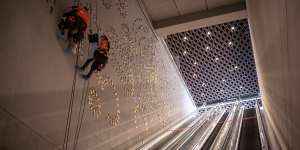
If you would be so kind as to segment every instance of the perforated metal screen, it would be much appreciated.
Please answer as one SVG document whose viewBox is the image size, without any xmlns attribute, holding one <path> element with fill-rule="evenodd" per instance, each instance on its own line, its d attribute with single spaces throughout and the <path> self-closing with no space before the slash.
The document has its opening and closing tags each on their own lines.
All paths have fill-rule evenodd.
<svg viewBox="0 0 300 150">
<path fill-rule="evenodd" d="M 250 37 L 249 29 L 247 20 L 243 19 L 227 23 L 212 26 L 179 33 L 167 36 L 166 42 L 177 64 L 192 95 L 196 105 L 200 106 L 205 102 L 208 104 L 219 102 L 223 102 L 231 98 L 242 96 L 258 95 L 259 91 L 253 54 Z"/>
<path fill-rule="evenodd" d="M 226 110 L 226 111 L 230 111 L 233 107 L 235 104 L 234 100 L 233 102 L 223 103 L 219 103 L 215 105 L 210 105 L 206 107 L 207 106 L 199 107 L 199 112 L 202 113 L 210 109 L 222 108 Z M 255 108 L 256 104 L 258 103 L 259 106 L 262 106 L 261 101 L 261 99 L 259 98 L 251 98 L 253 99 L 249 99 L 240 101 L 240 105 L 244 106 L 245 111 L 247 109 L 251 109 Z"/>
</svg>

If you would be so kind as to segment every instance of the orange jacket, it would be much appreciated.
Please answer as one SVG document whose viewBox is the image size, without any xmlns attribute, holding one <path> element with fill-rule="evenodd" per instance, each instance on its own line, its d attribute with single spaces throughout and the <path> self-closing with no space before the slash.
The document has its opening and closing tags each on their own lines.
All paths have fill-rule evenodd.
<svg viewBox="0 0 300 150">
<path fill-rule="evenodd" d="M 88 27 L 90 19 L 89 12 L 85 9 L 83 7 L 79 6 L 80 7 L 75 8 L 76 12 L 76 15 L 82 18 L 82 19 L 86 24 Z"/>
</svg>

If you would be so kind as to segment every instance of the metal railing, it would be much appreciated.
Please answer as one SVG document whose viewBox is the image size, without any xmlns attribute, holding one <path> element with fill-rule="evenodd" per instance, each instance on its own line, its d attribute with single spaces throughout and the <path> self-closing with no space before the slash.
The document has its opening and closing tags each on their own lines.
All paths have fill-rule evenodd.
<svg viewBox="0 0 300 150">
<path fill-rule="evenodd" d="M 219 150 L 223 149 L 224 146 L 228 139 L 229 133 L 232 128 L 233 120 L 236 118 L 237 114 L 236 116 L 237 112 L 236 114 L 238 107 L 236 103 L 233 108 L 230 112 L 224 123 L 221 128 L 210 149 L 211 150 Z"/>
<path fill-rule="evenodd" d="M 258 102 L 255 107 L 256 111 L 257 120 L 259 131 L 260 141 L 262 150 L 268 150 L 269 148 L 269 146 L 265 132 L 265 131 L 262 118 L 261 113 L 261 109 L 264 107 L 260 107 L 258 104 Z"/>
<path fill-rule="evenodd" d="M 164 145 L 164 146 L 159 149 L 164 150 L 172 150 L 177 149 L 178 145 L 180 145 L 187 142 L 199 128 L 201 128 L 203 125 L 208 119 L 213 111 L 214 110 L 209 110 L 202 114 L 201 117 L 198 121 L 191 125 L 191 128 L 187 129 L 186 130 L 186 131 L 181 133 L 176 136 L 171 140 Z"/>
<path fill-rule="evenodd" d="M 237 118 L 234 123 L 231 134 L 228 140 L 228 143 L 226 143 L 226 148 L 224 149 L 229 150 L 237 150 L 239 145 L 239 139 L 241 131 L 241 128 L 243 120 L 244 108 L 245 107 L 241 106 L 238 112 Z"/>
<path fill-rule="evenodd" d="M 198 112 L 196 111 L 184 117 L 183 119 L 176 121 L 173 123 L 169 125 L 165 128 L 156 133 L 144 140 L 144 143 L 139 143 L 135 145 L 128 149 L 131 149 L 129 150 L 144 149 L 149 149 L 154 146 L 161 142 L 163 140 L 168 137 L 172 134 L 177 130 L 183 126 L 187 123 L 194 120 L 198 117 Z"/>
<path fill-rule="evenodd" d="M 225 113 L 226 111 L 223 109 L 219 111 L 212 120 L 211 122 L 207 122 L 209 123 L 207 127 L 208 128 L 202 129 L 200 129 L 204 131 L 203 132 L 199 132 L 199 134 L 202 134 L 196 139 L 194 139 L 198 142 L 197 143 L 190 145 L 189 145 L 188 149 L 198 150 L 202 149 L 202 148 L 211 135 L 213 131 L 216 127 L 219 122 Z M 185 150 L 183 149 L 185 148 L 181 147 L 182 150 Z"/>
<path fill-rule="evenodd" d="M 240 103 L 238 102 L 234 104 L 234 108 L 231 111 L 220 130 L 212 145 L 210 149 L 213 150 L 224 150 L 222 149 L 231 150 L 237 150 L 239 145 L 239 141 L 241 132 L 242 122 L 243 124 L 244 106 Z"/>
<path fill-rule="evenodd" d="M 138 149 L 149 149 L 172 150 L 183 150 L 187 149 L 200 150 L 204 145 L 211 135 L 218 123 L 226 112 L 224 108 L 219 105 L 212 108 L 211 106 L 205 108 L 209 109 L 200 115 L 198 114 L 190 121 L 188 125 L 182 126 L 185 122 L 187 125 L 187 120 L 173 126 L 167 131 L 157 136 L 152 140 L 137 148 Z M 245 107 L 239 102 L 233 103 L 233 108 L 228 111 L 228 115 L 223 124 L 212 144 L 210 148 L 212 150 L 220 150 L 224 149 L 229 150 L 237 150 L 239 145 L 240 140 L 241 129 L 243 122 L 243 118 Z M 259 134 L 261 143 L 262 150 L 268 150 L 269 147 L 265 133 L 265 131 L 261 114 L 261 110 L 258 104 L 256 104 L 256 113 L 259 130 Z M 179 133 L 172 134 L 177 131 Z M 170 138 L 170 135 L 175 136 Z"/>
</svg>

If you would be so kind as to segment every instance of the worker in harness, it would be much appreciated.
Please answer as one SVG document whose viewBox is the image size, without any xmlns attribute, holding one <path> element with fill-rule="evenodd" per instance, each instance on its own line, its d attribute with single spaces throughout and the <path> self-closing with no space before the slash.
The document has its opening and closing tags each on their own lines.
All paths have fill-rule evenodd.
<svg viewBox="0 0 300 150">
<path fill-rule="evenodd" d="M 92 62 L 93 62 L 91 66 L 90 71 L 85 76 L 83 73 L 82 77 L 86 80 L 89 79 L 92 74 L 95 70 L 101 71 L 104 68 L 108 61 L 108 53 L 110 48 L 110 44 L 108 38 L 104 35 L 103 34 L 100 38 L 100 43 L 98 39 L 98 34 L 90 34 L 89 37 L 89 42 L 92 44 L 96 44 L 96 46 L 94 46 L 92 45 L 93 56 L 92 58 L 88 58 L 81 68 L 80 66 L 77 66 L 75 67 L 81 71 L 84 71 L 87 66 Z"/>
<path fill-rule="evenodd" d="M 88 8 L 87 7 L 79 6 L 73 6 L 71 11 L 64 13 L 58 25 L 58 27 L 62 35 L 66 34 L 65 33 L 65 30 L 68 30 L 68 32 L 67 36 L 68 40 L 73 40 L 74 43 L 78 43 L 83 40 L 85 32 L 86 31 L 90 21 L 90 17 L 89 15 Z"/>
</svg>

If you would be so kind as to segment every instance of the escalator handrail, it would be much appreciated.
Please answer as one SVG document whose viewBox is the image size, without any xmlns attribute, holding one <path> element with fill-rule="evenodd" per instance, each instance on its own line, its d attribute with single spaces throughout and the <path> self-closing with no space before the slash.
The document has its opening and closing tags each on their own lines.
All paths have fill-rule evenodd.
<svg viewBox="0 0 300 150">
<path fill-rule="evenodd" d="M 171 131 L 173 131 L 175 130 L 185 123 L 189 121 L 194 119 L 195 115 L 199 112 L 196 111 L 189 114 L 182 119 L 178 121 L 176 121 L 171 124 L 166 128 L 156 133 L 144 141 L 147 141 L 142 144 L 141 146 L 140 143 L 139 143 L 131 147 L 130 150 L 134 150 L 138 149 L 140 150 L 146 148 L 148 148 L 156 144 L 156 143 L 160 141 L 156 139 L 161 139 L 165 138 L 171 134 L 170 130 Z"/>
<path fill-rule="evenodd" d="M 194 145 L 193 150 L 201 150 L 204 145 L 211 135 L 213 131 L 216 127 L 219 122 L 225 113 L 227 111 L 223 110 L 214 118 L 214 119 L 210 124 L 207 129 L 203 132 L 203 137 L 202 135 L 198 141 L 200 141 L 197 144 L 197 146 L 195 146 Z"/>
<path fill-rule="evenodd" d="M 205 113 L 201 115 L 186 128 L 182 132 L 178 134 L 173 138 L 169 141 L 162 147 L 159 149 L 164 150 L 169 149 L 169 148 L 174 146 L 174 145 L 188 134 L 190 134 L 197 126 L 197 124 L 203 122 L 203 120 L 205 120 L 207 116 L 210 112 L 205 112 Z"/>
<path fill-rule="evenodd" d="M 255 110 L 256 108 L 256 113 L 258 126 L 259 130 L 260 141 L 262 150 L 269 150 L 269 146 L 265 132 L 265 130 L 262 119 L 261 114 L 261 113 L 258 103 L 256 103 Z"/>
<path fill-rule="evenodd" d="M 237 105 L 234 105 L 234 107 L 231 111 L 226 119 L 213 143 L 210 148 L 210 150 L 219 150 L 223 148 L 225 142 L 226 142 L 228 135 L 228 133 L 230 129 L 236 113 L 237 107 Z"/>
<path fill-rule="evenodd" d="M 242 107 L 244 106 L 240 107 L 240 109 L 239 109 L 237 118 L 234 123 L 233 129 L 229 140 L 227 144 L 226 142 L 226 149 L 235 150 L 237 150 L 238 149 L 240 133 L 241 133 L 242 122 L 243 122 L 244 107 Z"/>
<path fill-rule="evenodd" d="M 192 133 L 191 133 L 185 138 L 183 142 L 178 145 L 177 145 L 175 149 L 178 150 L 176 149 L 181 149 L 187 142 L 188 144 L 188 142 L 195 134 L 199 129 L 201 129 L 202 126 L 206 123 L 208 118 L 205 118 L 203 122 L 200 124 L 196 130 L 192 131 Z M 208 115 L 210 115 L 208 117 L 212 116 L 211 115 L 211 112 L 213 112 L 213 109 L 211 109 Z"/>
</svg>

